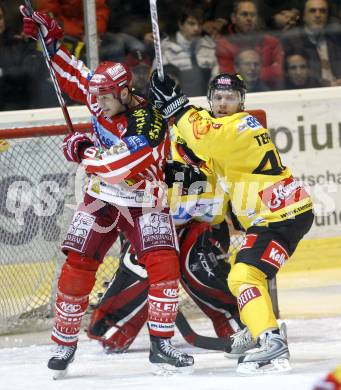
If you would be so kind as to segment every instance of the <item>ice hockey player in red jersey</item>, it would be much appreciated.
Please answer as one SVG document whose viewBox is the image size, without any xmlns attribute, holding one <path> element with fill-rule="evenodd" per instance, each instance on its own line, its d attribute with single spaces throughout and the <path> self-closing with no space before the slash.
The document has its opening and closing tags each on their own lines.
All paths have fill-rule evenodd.
<svg viewBox="0 0 341 390">
<path fill-rule="evenodd" d="M 156 373 L 189 371 L 194 363 L 193 357 L 181 352 L 173 347 L 170 341 L 174 333 L 174 326 L 178 305 L 179 266 L 177 237 L 167 203 L 167 195 L 163 185 L 165 164 L 170 145 L 166 124 L 158 110 L 130 89 L 131 72 L 124 64 L 108 62 L 100 64 L 93 73 L 80 61 L 70 55 L 60 41 L 64 33 L 55 21 L 45 14 L 34 12 L 31 17 L 24 5 L 19 8 L 24 16 L 24 31 L 27 36 L 36 39 L 40 28 L 51 57 L 52 65 L 61 88 L 70 97 L 82 104 L 86 104 L 92 116 L 92 137 L 79 133 L 70 134 L 64 139 L 63 150 L 67 160 L 83 165 L 89 176 L 89 182 L 83 201 L 74 216 L 61 248 L 67 256 L 59 277 L 55 308 L 56 317 L 51 339 L 57 343 L 57 349 L 48 362 L 48 367 L 55 372 L 55 378 L 64 376 L 68 366 L 74 359 L 82 319 L 88 306 L 88 298 L 96 279 L 96 272 L 106 253 L 115 241 L 120 229 L 133 245 L 139 262 L 144 265 L 148 275 L 148 323 L 151 345 L 149 359 Z"/>
</svg>

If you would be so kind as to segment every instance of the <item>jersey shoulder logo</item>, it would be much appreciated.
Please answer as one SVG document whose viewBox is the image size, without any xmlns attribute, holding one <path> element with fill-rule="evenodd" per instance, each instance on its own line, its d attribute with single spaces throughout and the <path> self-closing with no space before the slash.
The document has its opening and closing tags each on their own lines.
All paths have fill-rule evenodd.
<svg viewBox="0 0 341 390">
<path fill-rule="evenodd" d="M 248 127 L 252 129 L 253 130 L 257 130 L 263 128 L 263 127 L 260 123 L 254 116 L 250 115 L 249 115 L 244 119 Z"/>
</svg>

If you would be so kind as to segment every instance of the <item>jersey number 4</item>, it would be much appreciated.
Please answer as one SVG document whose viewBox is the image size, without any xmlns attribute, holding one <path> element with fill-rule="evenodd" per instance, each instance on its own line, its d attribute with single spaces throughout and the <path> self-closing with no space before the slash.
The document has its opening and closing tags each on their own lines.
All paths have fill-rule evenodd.
<svg viewBox="0 0 341 390">
<path fill-rule="evenodd" d="M 252 172 L 253 174 L 274 175 L 279 175 L 285 168 L 282 164 L 280 157 L 277 152 L 278 151 L 272 150 L 266 152 L 263 158 L 257 168 Z"/>
</svg>

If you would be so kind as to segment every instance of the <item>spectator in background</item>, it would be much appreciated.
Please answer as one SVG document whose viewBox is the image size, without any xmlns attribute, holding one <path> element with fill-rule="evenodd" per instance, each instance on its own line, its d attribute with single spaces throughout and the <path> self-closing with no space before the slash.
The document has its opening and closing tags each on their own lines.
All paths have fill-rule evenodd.
<svg viewBox="0 0 341 390">
<path fill-rule="evenodd" d="M 234 73 L 235 71 L 234 64 L 237 53 L 243 48 L 248 48 L 253 47 L 259 54 L 262 62 L 261 69 L 261 80 L 274 88 L 280 85 L 283 75 L 283 51 L 280 43 L 278 39 L 266 33 L 257 30 L 258 14 L 255 2 L 251 0 L 239 0 L 234 3 L 233 11 L 231 15 L 231 22 L 224 31 L 225 34 L 218 37 L 216 41 L 216 54 L 221 72 Z"/>
<path fill-rule="evenodd" d="M 339 23 L 328 23 L 328 2 L 325 0 L 306 0 L 304 4 L 303 19 L 304 23 L 303 27 L 290 30 L 282 36 L 282 43 L 286 54 L 297 52 L 302 52 L 307 59 L 312 73 L 330 85 L 341 85 L 341 28 Z"/>
<path fill-rule="evenodd" d="M 29 102 L 29 82 L 28 71 L 23 65 L 25 57 L 30 51 L 34 50 L 34 45 L 28 45 L 24 44 L 22 36 L 13 33 L 7 24 L 6 15 L 6 11 L 4 3 L 0 2 L 0 110 L 15 110 L 28 108 Z"/>
<path fill-rule="evenodd" d="M 284 89 L 293 89 L 314 88 L 321 87 L 325 86 L 322 81 L 314 77 L 311 73 L 307 59 L 301 54 L 297 53 L 289 54 L 285 59 L 285 80 Z"/>
<path fill-rule="evenodd" d="M 248 92 L 261 92 L 270 90 L 269 86 L 264 83 L 260 78 L 261 64 L 261 59 L 259 54 L 256 50 L 247 48 L 240 51 L 235 58 L 235 68 L 236 72 L 242 76 L 244 80 Z"/>
<path fill-rule="evenodd" d="M 178 29 L 174 36 L 169 36 L 161 41 L 161 46 L 163 61 L 164 65 L 171 64 L 177 66 L 180 71 L 180 85 L 187 96 L 201 96 L 206 94 L 207 86 L 210 78 L 218 73 L 218 66 L 215 54 L 215 44 L 212 38 L 208 35 L 201 36 L 202 30 L 202 14 L 200 9 L 187 8 L 182 10 L 178 18 Z"/>
<path fill-rule="evenodd" d="M 141 53 L 138 56 L 145 52 L 145 45 L 139 40 L 135 37 L 126 33 L 115 33 L 107 32 L 100 37 L 99 42 L 99 55 L 100 61 L 127 62 L 127 57 L 136 55 L 136 53 Z"/>
<path fill-rule="evenodd" d="M 276 32 L 282 32 L 287 31 L 299 25 L 300 19 L 300 10 L 298 4 L 297 6 L 295 1 L 286 0 L 288 1 L 281 1 L 277 4 L 268 7 L 267 13 L 267 17 L 265 21 L 268 27 L 272 30 Z M 273 3 L 269 1 L 268 3 Z"/>
<path fill-rule="evenodd" d="M 59 24 L 63 27 L 64 33 L 67 36 L 75 37 L 83 41 L 84 31 L 83 6 L 83 0 L 36 0 L 37 10 L 47 13 L 52 13 L 54 17 L 58 20 Z M 107 26 L 109 15 L 109 11 L 105 0 L 96 0 L 96 15 L 97 29 L 99 34 L 104 34 L 107 30 Z"/>
<path fill-rule="evenodd" d="M 125 64 L 128 65 L 131 70 L 133 78 L 132 79 L 132 87 L 147 97 L 149 90 L 150 76 L 152 68 L 152 62 L 148 54 L 143 51 L 139 50 L 135 50 L 130 52 L 126 57 Z"/>
</svg>

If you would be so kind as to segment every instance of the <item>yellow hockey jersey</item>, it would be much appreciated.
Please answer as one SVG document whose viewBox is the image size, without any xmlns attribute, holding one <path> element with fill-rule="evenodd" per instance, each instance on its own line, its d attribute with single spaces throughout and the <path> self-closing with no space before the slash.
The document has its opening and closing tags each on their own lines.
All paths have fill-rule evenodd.
<svg viewBox="0 0 341 390">
<path fill-rule="evenodd" d="M 270 222 L 278 222 L 300 214 L 312 208 L 312 201 L 302 184 L 294 178 L 289 168 L 283 166 L 279 155 L 269 135 L 268 130 L 263 127 L 253 115 L 243 112 L 220 118 L 215 118 L 206 110 L 193 107 L 188 110 L 177 120 L 175 130 L 175 141 L 181 143 L 185 143 L 196 155 L 205 160 L 209 169 L 217 175 L 220 183 L 228 193 L 232 202 L 233 210 L 244 229 L 256 225 L 266 225 Z"/>
</svg>

